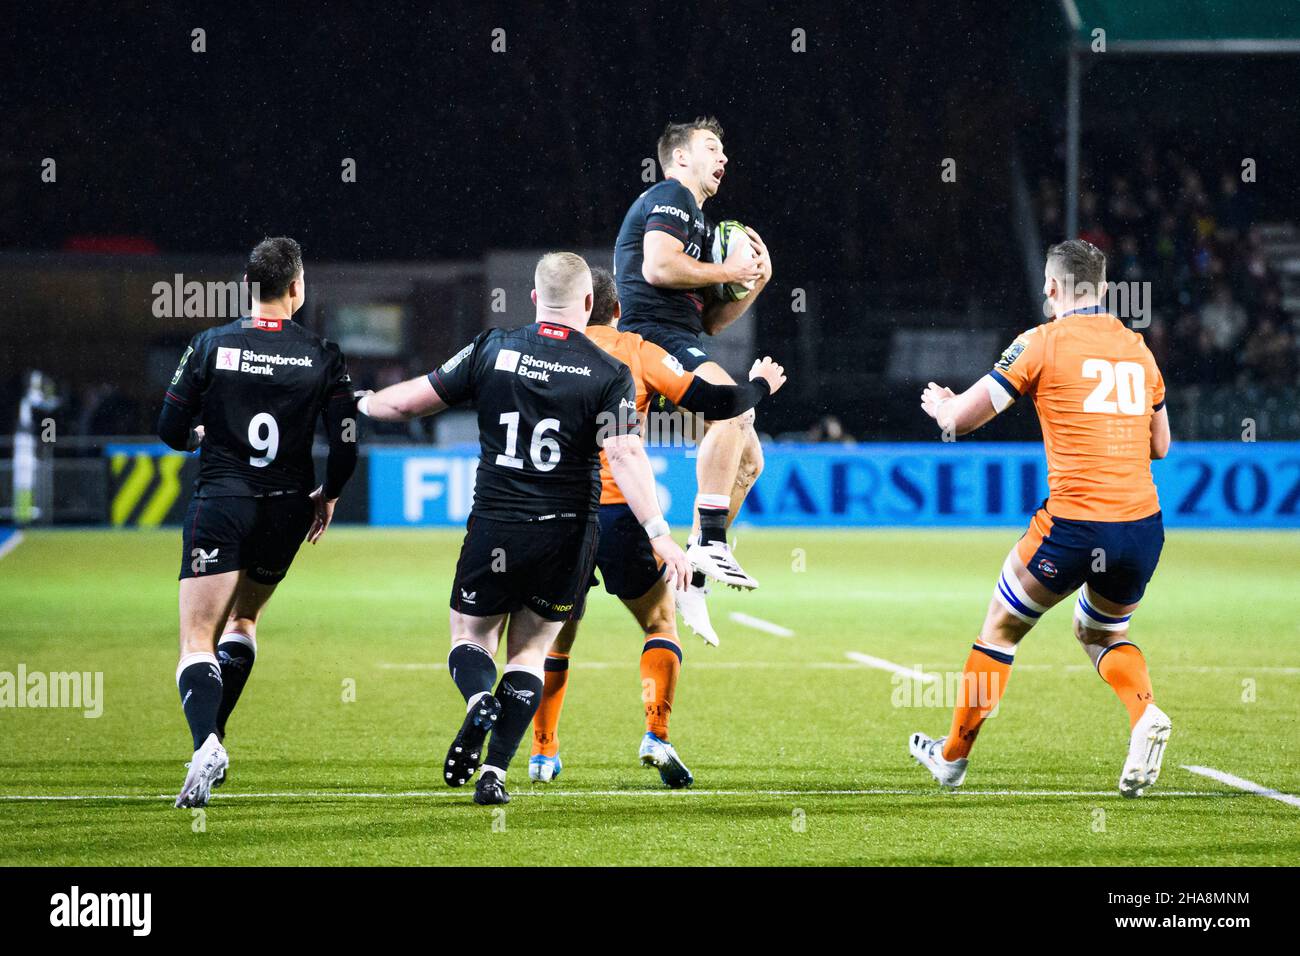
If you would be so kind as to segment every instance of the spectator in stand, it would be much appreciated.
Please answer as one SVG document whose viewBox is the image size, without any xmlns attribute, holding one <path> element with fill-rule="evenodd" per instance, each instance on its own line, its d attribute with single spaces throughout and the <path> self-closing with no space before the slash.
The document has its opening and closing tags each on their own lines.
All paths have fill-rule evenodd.
<svg viewBox="0 0 1300 956">
<path fill-rule="evenodd" d="M 1243 351 L 1242 363 L 1255 383 L 1267 386 L 1283 386 L 1295 384 L 1297 376 L 1297 359 L 1295 338 L 1289 330 L 1279 325 L 1271 315 L 1264 315 L 1260 319 L 1254 331 L 1248 336 Z"/>
<path fill-rule="evenodd" d="M 1233 300 L 1230 287 L 1224 282 L 1220 282 L 1215 287 L 1210 301 L 1201 307 L 1199 314 L 1203 331 L 1207 334 L 1210 347 L 1218 352 L 1227 352 L 1237 347 L 1246 329 L 1247 321 L 1245 310 Z"/>
<path fill-rule="evenodd" d="M 854 444 L 856 440 L 853 436 L 846 432 L 837 416 L 833 415 L 825 415 L 809 429 L 807 440 L 811 442 L 845 444 Z"/>
</svg>

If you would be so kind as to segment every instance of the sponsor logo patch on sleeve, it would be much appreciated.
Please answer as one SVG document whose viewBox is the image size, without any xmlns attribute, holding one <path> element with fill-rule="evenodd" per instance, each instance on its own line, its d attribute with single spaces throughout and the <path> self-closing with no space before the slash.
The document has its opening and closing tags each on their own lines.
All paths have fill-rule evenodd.
<svg viewBox="0 0 1300 956">
<path fill-rule="evenodd" d="M 193 347 L 189 346 L 185 351 L 180 360 L 175 373 L 171 380 L 171 385 L 177 385 L 179 382 L 187 362 L 193 351 Z"/>
<path fill-rule="evenodd" d="M 461 364 L 471 353 L 474 347 L 473 342 L 449 359 L 440 367 L 440 371 L 444 373 L 449 373 Z"/>
<path fill-rule="evenodd" d="M 995 364 L 995 368 L 1004 371 L 1008 370 L 1025 349 L 1025 344 L 1019 341 L 1015 341 L 1004 351 L 999 359 Z"/>
</svg>

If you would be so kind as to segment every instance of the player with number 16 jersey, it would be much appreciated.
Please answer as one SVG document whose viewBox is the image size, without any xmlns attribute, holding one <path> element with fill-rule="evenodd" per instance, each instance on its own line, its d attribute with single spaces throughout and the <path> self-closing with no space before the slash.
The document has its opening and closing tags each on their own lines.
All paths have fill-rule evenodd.
<svg viewBox="0 0 1300 956">
<path fill-rule="evenodd" d="M 635 386 L 630 370 L 584 335 L 593 306 L 593 282 L 586 261 L 571 252 L 544 255 L 537 265 L 533 295 L 537 321 L 516 330 L 489 329 L 433 372 L 361 397 L 361 413 L 386 421 L 408 420 L 474 401 L 481 444 L 473 503 L 452 586 L 448 672 L 466 702 L 466 716 L 445 757 L 442 777 L 449 786 L 464 786 L 481 769 L 473 799 L 484 806 L 509 802 L 504 778 L 542 697 L 544 656 L 565 621 L 576 614 L 591 577 L 598 535 L 600 451 L 607 452 L 613 477 L 672 580 L 686 584 L 687 557 L 673 541 L 658 504 L 653 474 L 639 436 Z M 508 662 L 496 687 L 495 655 L 504 634 Z"/>
</svg>

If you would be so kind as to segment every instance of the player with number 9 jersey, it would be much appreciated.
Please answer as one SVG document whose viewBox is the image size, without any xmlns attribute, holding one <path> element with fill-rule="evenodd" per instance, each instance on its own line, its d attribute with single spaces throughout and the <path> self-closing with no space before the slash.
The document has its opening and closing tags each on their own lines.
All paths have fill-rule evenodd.
<svg viewBox="0 0 1300 956">
<path fill-rule="evenodd" d="M 180 658 L 176 670 L 177 687 L 194 748 L 176 808 L 202 807 L 226 778 L 230 760 L 224 746 L 229 721 L 251 675 L 257 652 L 259 617 L 305 541 L 318 542 L 330 524 L 336 502 L 357 464 L 355 400 L 341 350 L 292 321 L 307 296 L 301 246 L 290 237 L 266 237 L 250 252 L 244 278 L 253 304 L 249 315 L 194 336 L 165 393 L 157 428 L 159 437 L 177 452 L 200 450 L 199 475 L 182 527 L 182 558 L 179 591 Z M 323 420 L 329 448 L 323 484 L 315 490 L 312 444 L 318 420 Z"/>
<path fill-rule="evenodd" d="M 323 491 L 326 501 L 337 499 L 356 461 L 356 441 L 343 441 L 347 421 L 355 422 L 355 404 L 346 362 L 340 348 L 288 318 L 269 318 L 254 314 L 199 333 L 191 341 L 164 396 L 164 421 L 182 422 L 186 434 L 193 419 L 203 426 L 198 475 L 186 523 L 181 578 L 243 569 L 264 583 L 275 583 L 283 577 L 311 523 L 313 509 L 308 497 L 316 483 L 312 451 L 317 422 L 323 420 L 332 452 Z M 347 460 L 346 475 L 341 474 L 339 464 Z M 236 521 L 235 511 L 248 515 Z"/>
</svg>

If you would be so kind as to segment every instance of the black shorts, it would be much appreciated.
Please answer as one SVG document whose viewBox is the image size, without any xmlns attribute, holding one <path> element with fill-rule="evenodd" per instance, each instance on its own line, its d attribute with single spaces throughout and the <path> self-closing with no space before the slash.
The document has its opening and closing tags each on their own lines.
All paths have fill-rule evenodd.
<svg viewBox="0 0 1300 956">
<path fill-rule="evenodd" d="M 663 570 L 646 534 L 627 504 L 612 504 L 600 506 L 599 517 L 600 536 L 596 556 L 596 565 L 607 592 L 621 599 L 634 599 L 645 595 L 662 576 Z"/>
<path fill-rule="evenodd" d="M 646 340 L 657 344 L 680 362 L 685 370 L 693 372 L 699 365 L 712 360 L 707 353 L 702 335 L 681 326 L 657 321 L 638 321 L 625 317 L 619 320 L 619 331 L 634 332 Z"/>
<path fill-rule="evenodd" d="M 184 520 L 181 579 L 244 570 L 252 580 L 264 584 L 278 584 L 285 576 L 312 523 L 315 508 L 307 494 L 295 493 L 260 497 L 232 497 L 192 498 Z"/>
<path fill-rule="evenodd" d="M 546 620 L 563 621 L 580 614 L 582 599 L 592 574 L 599 528 L 595 520 L 555 520 L 540 522 L 503 522 L 471 515 L 457 565 L 450 601 L 451 608 L 465 615 L 486 617 L 515 612 L 524 606 Z"/>
</svg>

